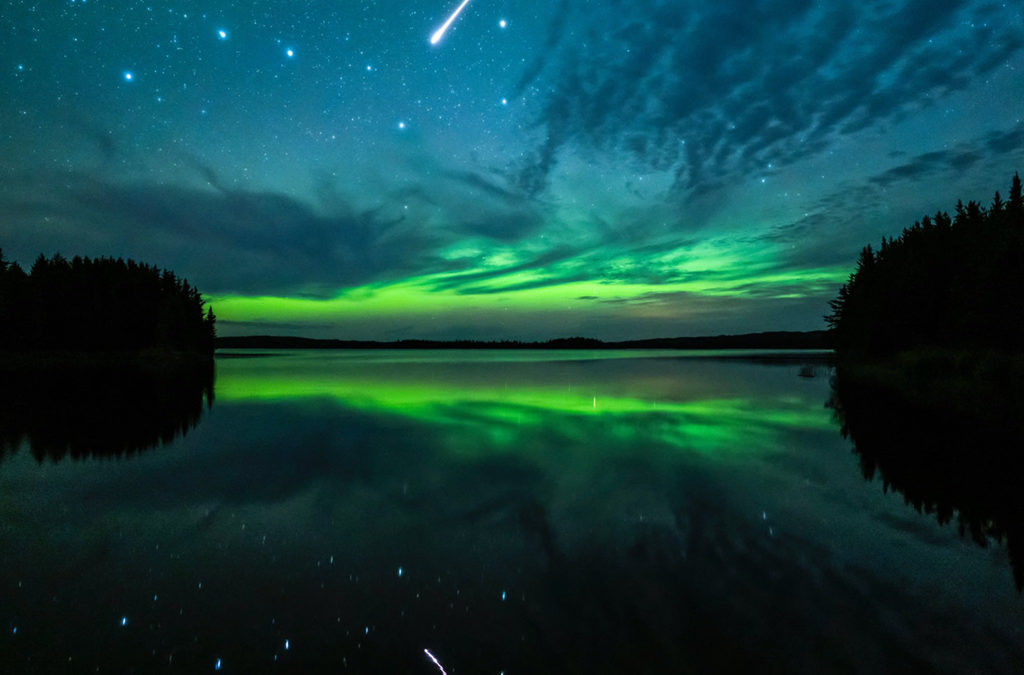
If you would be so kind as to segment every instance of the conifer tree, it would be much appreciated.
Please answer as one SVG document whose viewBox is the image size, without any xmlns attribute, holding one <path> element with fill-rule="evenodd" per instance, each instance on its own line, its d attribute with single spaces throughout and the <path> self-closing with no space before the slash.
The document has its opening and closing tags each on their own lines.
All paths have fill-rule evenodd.
<svg viewBox="0 0 1024 675">
<path fill-rule="evenodd" d="M 1022 197 L 1022 186 L 1019 174 L 1015 173 L 1012 183 L 1009 195 L 1009 200 L 1007 204 L 1007 210 L 1011 217 L 1020 218 L 1024 212 L 1024 197 Z"/>
<path fill-rule="evenodd" d="M 69 261 L 58 253 L 50 258 L 40 254 L 26 276 L 16 264 L 0 264 L 0 315 L 4 328 L 0 345 L 7 348 L 81 350 L 135 350 L 153 348 L 212 354 L 214 329 L 212 310 L 203 311 L 205 303 L 198 289 L 169 271 L 123 259 L 76 257 Z"/>
<path fill-rule="evenodd" d="M 925 345 L 1006 349 L 1024 349 L 1024 207 L 1019 176 L 1015 175 L 1006 203 L 997 192 L 988 210 L 975 201 L 957 202 L 955 219 L 941 211 L 903 230 L 899 237 L 883 237 L 877 253 L 868 245 L 861 252 L 854 272 L 830 304 L 832 311 L 826 318 L 838 349 L 885 354 Z"/>
</svg>

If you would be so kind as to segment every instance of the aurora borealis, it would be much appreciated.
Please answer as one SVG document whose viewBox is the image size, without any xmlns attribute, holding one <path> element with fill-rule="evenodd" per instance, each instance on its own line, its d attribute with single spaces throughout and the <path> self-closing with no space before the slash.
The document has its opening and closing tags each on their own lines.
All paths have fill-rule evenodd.
<svg viewBox="0 0 1024 675">
<path fill-rule="evenodd" d="M 0 7 L 0 248 L 27 268 L 38 254 L 127 256 L 174 270 L 196 284 L 213 303 L 221 335 L 266 333 L 359 339 L 433 338 L 536 339 L 578 334 L 607 339 L 821 328 L 828 301 L 850 272 L 859 248 L 961 198 L 988 201 L 1024 163 L 1024 17 L 1019 3 L 975 2 L 562 1 L 473 0 L 436 45 L 429 41 L 457 4 L 435 0 L 169 2 L 6 0 Z"/>
</svg>

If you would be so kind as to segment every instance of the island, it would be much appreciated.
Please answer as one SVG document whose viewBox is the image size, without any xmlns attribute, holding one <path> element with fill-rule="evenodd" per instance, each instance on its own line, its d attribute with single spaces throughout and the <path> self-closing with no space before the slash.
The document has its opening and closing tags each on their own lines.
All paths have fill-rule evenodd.
<svg viewBox="0 0 1024 675">
<path fill-rule="evenodd" d="M 213 400 L 215 317 L 196 288 L 172 272 L 132 260 L 40 255 L 27 274 L 17 263 L 6 261 L 0 253 L 0 459 L 26 445 L 38 461 L 127 456 L 167 443 L 193 429 Z"/>
<path fill-rule="evenodd" d="M 204 309 L 205 302 L 199 290 L 171 271 L 129 259 L 75 257 L 69 260 L 58 253 L 49 258 L 40 254 L 27 274 L 16 262 L 6 261 L 0 248 L 0 353 L 39 361 L 42 355 L 71 354 L 91 360 L 102 354 L 115 355 L 122 359 L 147 354 L 180 360 L 187 355 L 209 358 L 214 353 L 215 317 L 211 306 Z"/>
</svg>

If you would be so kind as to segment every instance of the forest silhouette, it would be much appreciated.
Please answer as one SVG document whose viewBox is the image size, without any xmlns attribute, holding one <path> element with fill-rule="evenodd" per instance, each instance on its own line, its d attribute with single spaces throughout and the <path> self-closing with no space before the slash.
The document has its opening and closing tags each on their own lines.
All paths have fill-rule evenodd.
<svg viewBox="0 0 1024 675">
<path fill-rule="evenodd" d="M 0 349 L 28 351 L 117 352 L 153 350 L 212 355 L 214 349 L 215 317 L 211 308 L 204 309 L 205 302 L 199 290 L 170 271 L 128 259 L 76 257 L 69 261 L 58 253 L 49 258 L 39 255 L 28 274 L 15 262 L 6 261 L 0 248 Z"/>
<path fill-rule="evenodd" d="M 1023 462 L 1019 442 L 1024 433 L 1024 357 L 1024 206 L 1019 175 L 1014 174 L 1007 202 L 997 193 L 987 209 L 977 202 L 957 203 L 954 217 L 941 211 L 918 222 L 893 239 L 883 238 L 877 251 L 868 245 L 861 251 L 856 270 L 831 303 L 832 313 L 828 317 L 837 356 L 830 403 L 843 435 L 853 442 L 865 480 L 880 477 L 885 490 L 897 490 L 917 511 L 932 514 L 940 523 L 957 522 L 961 533 L 984 547 L 991 541 L 1004 542 L 1018 591 L 1024 588 L 1024 495 L 1019 488 Z"/>
<path fill-rule="evenodd" d="M 1024 345 L 1024 206 L 1019 175 L 1014 175 L 1006 202 L 997 191 L 988 209 L 974 201 L 957 203 L 953 218 L 943 210 L 908 227 L 897 238 L 883 238 L 877 250 L 868 245 L 861 251 L 856 269 L 831 304 L 832 312 L 826 316 L 837 351 L 872 356 L 885 356 L 921 347 L 1020 351 Z"/>
</svg>

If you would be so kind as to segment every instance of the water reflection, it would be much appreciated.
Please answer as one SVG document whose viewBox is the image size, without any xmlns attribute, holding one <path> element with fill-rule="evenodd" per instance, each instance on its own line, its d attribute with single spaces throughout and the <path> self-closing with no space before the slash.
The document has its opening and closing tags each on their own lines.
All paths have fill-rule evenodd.
<svg viewBox="0 0 1024 675">
<path fill-rule="evenodd" d="M 335 354 L 291 354 L 281 358 L 222 364 L 227 375 L 218 385 L 218 398 L 233 402 L 329 402 L 346 410 L 401 418 L 442 428 L 477 434 L 488 441 L 475 447 L 490 454 L 505 448 L 522 457 L 531 450 L 521 442 L 535 432 L 556 433 L 569 439 L 584 437 L 600 427 L 603 438 L 623 442 L 626 450 L 633 452 L 637 444 L 665 446 L 690 452 L 740 454 L 773 449 L 781 433 L 794 428 L 828 430 L 831 422 L 804 398 L 745 379 L 749 363 L 779 364 L 763 355 L 740 359 L 644 358 L 628 352 L 615 355 L 537 352 L 527 361 L 519 353 L 485 355 L 452 363 L 448 354 L 411 358 L 404 354 L 368 352 L 356 359 L 344 352 Z M 791 369 L 799 367 L 792 361 L 785 361 Z"/>
<path fill-rule="evenodd" d="M 214 368 L 212 362 L 166 368 L 137 367 L 132 365 L 51 369 L 19 369 L 4 373 L 4 383 L 0 390 L 0 459 L 16 452 L 24 441 L 36 459 L 59 461 L 64 458 L 122 457 L 171 442 L 195 427 L 204 411 L 213 401 Z"/>
<path fill-rule="evenodd" d="M 825 405 L 829 385 L 794 362 L 779 367 L 743 360 L 634 355 L 333 353 L 218 359 L 217 404 L 171 451 L 149 452 L 129 462 L 36 462 L 24 451 L 0 469 L 0 672 L 114 671 L 250 672 L 438 673 L 426 649 L 451 673 L 796 672 L 1022 672 L 1024 604 L 984 552 L 863 483 Z M 917 529 L 891 527 L 894 515 L 917 521 Z"/>
<path fill-rule="evenodd" d="M 986 547 L 990 541 L 1005 542 L 1018 591 L 1024 587 L 1024 496 L 1020 481 L 1020 441 L 1024 434 L 1021 418 L 991 409 L 988 422 L 951 409 L 934 410 L 910 400 L 895 387 L 855 379 L 839 368 L 833 381 L 830 403 L 842 428 L 842 433 L 854 442 L 864 478 L 870 481 L 879 475 L 885 490 L 896 489 L 917 511 L 932 514 L 943 524 L 956 520 L 961 534 Z"/>
</svg>

